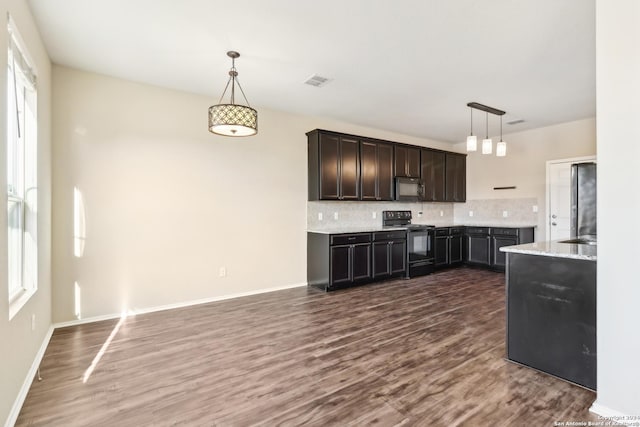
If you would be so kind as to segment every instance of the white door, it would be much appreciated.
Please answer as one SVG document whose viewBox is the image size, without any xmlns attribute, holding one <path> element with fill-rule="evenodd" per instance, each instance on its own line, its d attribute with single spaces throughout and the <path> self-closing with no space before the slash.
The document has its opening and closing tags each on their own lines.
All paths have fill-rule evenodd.
<svg viewBox="0 0 640 427">
<path fill-rule="evenodd" d="M 547 240 L 569 239 L 570 235 L 571 173 L 571 165 L 577 163 L 588 161 L 595 161 L 595 157 L 586 158 L 566 159 L 547 162 Z"/>
<path fill-rule="evenodd" d="M 549 166 L 549 185 L 548 189 L 549 195 L 549 214 L 547 228 L 549 231 L 549 240 L 565 239 L 570 237 L 570 199 L 571 177 L 571 163 L 556 163 Z"/>
</svg>

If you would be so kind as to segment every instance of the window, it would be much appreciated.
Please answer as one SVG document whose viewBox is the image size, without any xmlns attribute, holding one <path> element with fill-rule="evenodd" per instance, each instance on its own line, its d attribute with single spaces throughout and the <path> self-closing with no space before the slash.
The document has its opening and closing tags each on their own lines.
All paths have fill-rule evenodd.
<svg viewBox="0 0 640 427">
<path fill-rule="evenodd" d="M 18 33 L 10 18 L 8 28 L 9 38 L 7 69 L 7 137 L 6 141 L 7 177 L 8 293 L 11 318 L 37 289 L 37 102 L 36 77 Z"/>
</svg>

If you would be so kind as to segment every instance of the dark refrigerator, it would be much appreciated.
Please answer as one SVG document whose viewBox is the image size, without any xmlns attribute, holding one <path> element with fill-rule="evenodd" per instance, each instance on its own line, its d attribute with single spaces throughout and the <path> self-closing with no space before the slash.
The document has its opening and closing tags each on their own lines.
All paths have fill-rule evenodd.
<svg viewBox="0 0 640 427">
<path fill-rule="evenodd" d="M 571 192 L 571 222 L 570 226 L 571 238 L 582 238 L 590 240 L 596 240 L 597 233 L 596 220 L 596 184 L 596 163 L 579 163 L 572 165 L 571 176 L 572 181 Z"/>
</svg>

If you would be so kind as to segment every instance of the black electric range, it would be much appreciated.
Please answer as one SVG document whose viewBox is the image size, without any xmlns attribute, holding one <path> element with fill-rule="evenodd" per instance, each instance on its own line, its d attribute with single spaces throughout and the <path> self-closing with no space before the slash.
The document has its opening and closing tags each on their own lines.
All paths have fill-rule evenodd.
<svg viewBox="0 0 640 427">
<path fill-rule="evenodd" d="M 399 227 L 407 229 L 407 247 L 406 251 L 407 267 L 407 277 L 409 278 L 429 274 L 433 272 L 434 268 L 434 261 L 435 226 L 422 224 L 412 224 L 412 211 L 383 211 L 383 228 L 388 227 Z"/>
</svg>

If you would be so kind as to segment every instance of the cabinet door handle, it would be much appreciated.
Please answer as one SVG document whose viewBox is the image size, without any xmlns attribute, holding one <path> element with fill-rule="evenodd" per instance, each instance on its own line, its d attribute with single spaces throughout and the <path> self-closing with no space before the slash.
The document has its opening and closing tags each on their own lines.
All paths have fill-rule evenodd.
<svg viewBox="0 0 640 427">
<path fill-rule="evenodd" d="M 556 222 L 552 222 L 551 224 L 552 226 L 556 226 L 558 224 Z"/>
</svg>

